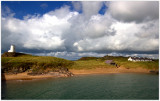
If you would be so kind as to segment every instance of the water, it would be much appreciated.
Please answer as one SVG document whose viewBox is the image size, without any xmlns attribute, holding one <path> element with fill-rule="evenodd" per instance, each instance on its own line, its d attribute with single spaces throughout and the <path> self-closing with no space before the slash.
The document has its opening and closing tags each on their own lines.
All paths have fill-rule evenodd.
<svg viewBox="0 0 160 101">
<path fill-rule="evenodd" d="M 3 99 L 43 99 L 41 100 L 47 99 L 51 99 L 49 100 L 56 99 L 158 99 L 159 97 L 159 84 L 158 79 L 159 81 L 159 76 L 157 75 L 145 74 L 133 74 L 127 73 L 129 74 L 111 74 L 87 75 L 77 76 L 66 78 L 53 78 L 37 80 L 20 81 L 22 80 L 12 81 L 2 82 L 3 85 L 2 90 L 2 95 Z"/>
</svg>

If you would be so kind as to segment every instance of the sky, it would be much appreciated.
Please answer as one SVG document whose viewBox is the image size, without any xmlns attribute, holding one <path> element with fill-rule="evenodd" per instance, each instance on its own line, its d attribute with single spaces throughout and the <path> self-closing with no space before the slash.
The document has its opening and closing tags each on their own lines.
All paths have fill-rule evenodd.
<svg viewBox="0 0 160 101">
<path fill-rule="evenodd" d="M 13 43 L 16 47 L 16 52 L 20 52 L 27 53 L 35 55 L 44 56 L 53 56 L 67 59 L 71 60 L 75 60 L 85 56 L 89 56 L 100 57 L 107 55 L 116 56 L 133 56 L 155 58 L 159 58 L 159 1 L 1 1 L 1 52 L 7 52 Z"/>
</svg>

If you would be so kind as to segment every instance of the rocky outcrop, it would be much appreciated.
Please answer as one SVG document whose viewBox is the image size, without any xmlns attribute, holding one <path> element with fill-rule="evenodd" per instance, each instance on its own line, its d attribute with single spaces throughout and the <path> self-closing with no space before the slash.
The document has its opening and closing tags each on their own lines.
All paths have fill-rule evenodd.
<svg viewBox="0 0 160 101">
<path fill-rule="evenodd" d="M 157 70 L 152 70 L 148 72 L 155 74 L 159 74 L 159 71 Z"/>
<path fill-rule="evenodd" d="M 27 74 L 30 75 L 34 76 L 39 75 L 51 75 L 59 77 L 58 76 L 64 77 L 68 77 L 73 76 L 73 72 L 72 74 L 68 69 L 68 68 L 63 67 L 57 70 L 50 71 L 46 72 L 32 72 Z"/>
</svg>

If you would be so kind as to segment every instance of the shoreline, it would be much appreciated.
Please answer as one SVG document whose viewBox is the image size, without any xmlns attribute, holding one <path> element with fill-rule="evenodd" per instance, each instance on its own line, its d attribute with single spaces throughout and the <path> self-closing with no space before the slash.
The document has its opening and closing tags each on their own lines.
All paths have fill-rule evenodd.
<svg viewBox="0 0 160 101">
<path fill-rule="evenodd" d="M 87 69 L 82 69 L 78 70 L 74 69 L 69 69 L 69 71 L 73 73 L 75 76 L 77 75 L 81 75 L 96 74 L 105 74 L 120 73 L 150 73 L 150 70 L 149 69 L 139 68 L 135 68 L 127 69 L 123 67 L 119 67 L 121 68 L 103 68 Z M 4 73 L 6 74 L 3 73 L 1 77 L 3 81 L 4 80 L 7 80 L 5 81 L 12 80 L 28 80 L 39 79 L 48 78 L 52 78 L 67 77 L 64 75 L 58 75 L 58 76 L 46 74 L 44 75 L 37 75 L 35 76 L 27 75 L 28 72 L 23 72 L 25 73 L 13 74 L 8 74 Z"/>
<path fill-rule="evenodd" d="M 58 76 L 46 74 L 44 75 L 37 75 L 33 76 L 31 75 L 27 75 L 28 72 L 24 72 L 24 73 L 13 74 L 9 74 L 3 73 L 1 77 L 2 79 L 2 81 L 17 80 L 27 80 L 40 79 L 49 78 L 53 78 L 66 77 L 65 75 L 56 75 Z"/>
<path fill-rule="evenodd" d="M 123 67 L 119 67 L 121 68 L 102 68 L 88 69 L 82 69 L 80 70 L 72 69 L 69 71 L 76 75 L 80 75 L 83 74 L 81 75 L 86 74 L 104 74 L 119 73 L 150 73 L 150 70 L 148 69 L 140 68 L 132 69 L 134 68 L 130 69 L 127 69 Z"/>
</svg>

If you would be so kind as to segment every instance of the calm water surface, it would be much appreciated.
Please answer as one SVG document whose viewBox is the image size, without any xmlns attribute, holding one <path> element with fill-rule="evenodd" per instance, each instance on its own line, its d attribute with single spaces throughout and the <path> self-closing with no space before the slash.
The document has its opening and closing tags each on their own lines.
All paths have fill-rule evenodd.
<svg viewBox="0 0 160 101">
<path fill-rule="evenodd" d="M 77 76 L 66 78 L 53 78 L 37 80 L 33 80 L 21 81 L 22 80 L 12 81 L 2 82 L 2 99 L 54 99 L 158 99 L 159 97 L 159 84 L 158 79 L 159 81 L 159 77 L 158 75 L 146 74 L 134 74 L 128 73 L 126 74 L 107 74 L 87 75 Z"/>
</svg>

